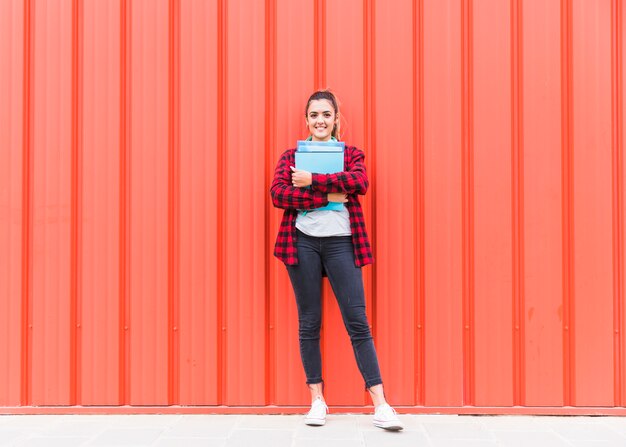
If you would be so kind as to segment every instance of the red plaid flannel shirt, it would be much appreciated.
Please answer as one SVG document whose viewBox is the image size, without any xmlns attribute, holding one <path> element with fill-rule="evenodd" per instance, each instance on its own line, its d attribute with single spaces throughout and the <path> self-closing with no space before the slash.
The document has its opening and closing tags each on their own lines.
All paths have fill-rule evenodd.
<svg viewBox="0 0 626 447">
<path fill-rule="evenodd" d="M 288 265 L 298 265 L 296 242 L 296 220 L 298 209 L 315 209 L 328 204 L 327 193 L 338 192 L 348 193 L 348 201 L 345 205 L 349 212 L 355 258 L 355 265 L 359 267 L 372 263 L 373 257 L 366 229 L 362 208 L 357 195 L 366 193 L 369 184 L 364 163 L 364 152 L 355 147 L 346 145 L 344 153 L 344 161 L 345 171 L 332 174 L 324 174 L 312 173 L 312 183 L 311 188 L 300 188 L 292 186 L 290 166 L 295 166 L 295 155 L 296 149 L 288 149 L 281 156 L 276 166 L 273 181 L 271 185 L 270 192 L 274 206 L 285 210 L 283 215 L 275 245 L 274 255 Z"/>
</svg>

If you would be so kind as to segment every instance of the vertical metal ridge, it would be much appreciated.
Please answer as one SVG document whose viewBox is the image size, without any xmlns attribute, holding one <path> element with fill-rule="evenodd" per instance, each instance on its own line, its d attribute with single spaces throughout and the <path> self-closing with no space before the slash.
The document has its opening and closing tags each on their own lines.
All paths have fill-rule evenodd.
<svg viewBox="0 0 626 447">
<path fill-rule="evenodd" d="M 81 201 L 82 177 L 81 173 L 82 157 L 82 69 L 82 40 L 83 0 L 72 0 L 72 13 L 71 26 L 72 50 L 71 75 L 72 79 L 71 104 L 71 202 L 70 211 L 70 369 L 70 405 L 77 405 L 80 401 L 80 388 L 81 326 L 80 316 L 82 308 L 79 294 L 80 270 L 81 230 L 80 226 L 82 210 Z"/>
<path fill-rule="evenodd" d="M 470 378 L 471 402 L 475 406 L 475 324 L 474 311 L 475 287 L 474 283 L 475 275 L 474 271 L 475 265 L 474 234 L 474 161 L 473 128 L 474 130 L 473 113 L 474 106 L 473 94 L 473 0 L 469 0 L 467 14 L 468 26 L 467 55 L 468 59 L 467 70 L 468 81 L 467 102 L 467 156 L 468 187 L 467 191 L 468 197 L 468 258 L 468 298 L 469 302 L 470 346 L 471 361 Z"/>
<path fill-rule="evenodd" d="M 319 90 L 327 88 L 326 83 L 326 31 L 326 0 L 315 0 L 314 9 L 314 27 L 317 36 L 321 36 L 321 45 L 315 45 L 314 78 L 315 90 Z"/>
<path fill-rule="evenodd" d="M 132 159 L 131 152 L 133 148 L 132 143 L 133 122 L 132 107 L 133 98 L 132 95 L 133 86 L 132 82 L 133 64 L 133 26 L 132 22 L 133 10 L 133 5 L 132 0 L 126 0 L 128 5 L 127 16 L 127 30 L 126 75 L 126 87 L 127 91 L 126 98 L 127 109 L 126 120 L 127 125 L 126 129 L 127 145 L 126 149 L 125 176 L 124 180 L 126 189 L 125 192 L 126 196 L 125 207 L 126 218 L 125 223 L 125 251 L 125 286 L 126 290 L 125 297 L 125 361 L 126 403 L 131 404 L 131 368 L 132 364 L 131 359 L 131 284 L 132 279 L 131 274 L 131 251 L 132 247 L 131 243 L 132 203 Z"/>
<path fill-rule="evenodd" d="M 180 309 L 179 276 L 180 224 L 180 0 L 169 0 L 169 39 L 168 122 L 168 400 L 171 405 L 180 403 L 180 342 L 179 331 L 180 317 L 179 313 Z"/>
<path fill-rule="evenodd" d="M 119 182 L 119 315 L 119 404 L 126 405 L 130 402 L 129 377 L 130 360 L 129 315 L 129 276 L 127 272 L 128 248 L 128 234 L 129 213 L 127 213 L 129 192 L 128 187 L 128 169 L 130 133 L 130 84 L 129 80 L 130 66 L 129 50 L 130 38 L 130 5 L 127 0 L 120 0 L 120 122 L 119 161 L 120 165 Z"/>
<path fill-rule="evenodd" d="M 413 188 L 414 192 L 413 201 L 413 237 L 414 243 L 413 252 L 416 259 L 414 263 L 413 287 L 414 293 L 414 319 L 416 328 L 414 342 L 414 352 L 415 386 L 414 401 L 416 405 L 424 405 L 425 400 L 424 391 L 424 361 L 425 334 L 424 323 L 424 280 L 425 276 L 424 265 L 424 247 L 425 243 L 424 226 L 424 136 L 423 93 L 423 0 L 412 0 L 413 78 Z"/>
<path fill-rule="evenodd" d="M 22 177 L 22 200 L 21 285 L 21 370 L 20 401 L 22 406 L 31 405 L 32 357 L 32 310 L 31 281 L 32 227 L 31 197 L 32 193 L 32 119 L 32 79 L 33 60 L 31 39 L 32 35 L 32 28 L 33 0 L 24 0 L 23 61 L 23 97 L 22 136 L 23 140 Z"/>
<path fill-rule="evenodd" d="M 412 171 L 413 194 L 412 199 L 412 223 L 413 245 L 413 282 L 412 286 L 414 307 L 413 315 L 414 325 L 413 342 L 414 388 L 413 401 L 414 405 L 420 398 L 418 382 L 421 374 L 419 363 L 419 355 L 418 344 L 421 337 L 421 331 L 422 327 L 420 323 L 419 302 L 420 296 L 418 290 L 421 283 L 419 275 L 420 264 L 419 259 L 420 240 L 418 238 L 420 217 L 419 183 L 421 178 L 418 173 L 421 166 L 418 160 L 420 148 L 418 140 L 421 132 L 420 119 L 418 115 L 418 91 L 419 87 L 418 72 L 419 68 L 418 64 L 419 50 L 417 23 L 419 19 L 419 5 L 417 0 L 412 0 L 411 5 L 412 73 L 412 154 L 413 158 Z"/>
<path fill-rule="evenodd" d="M 320 66 L 319 62 L 320 54 L 320 47 L 317 45 L 315 45 L 314 54 L 314 90 L 319 90 L 321 82 L 320 77 Z M 322 0 L 315 0 L 313 8 L 313 27 L 316 35 L 319 35 L 320 29 L 320 9 L 319 5 Z"/>
<path fill-rule="evenodd" d="M 524 224 L 523 215 L 524 207 L 523 194 L 524 190 L 523 175 L 523 97 L 522 93 L 523 75 L 522 67 L 523 59 L 522 47 L 523 43 L 522 34 L 522 6 L 520 0 L 511 0 L 511 112 L 512 178 L 512 219 L 513 291 L 513 402 L 515 406 L 524 405 L 525 400 L 524 391 L 525 382 L 524 377 L 524 266 Z"/>
<path fill-rule="evenodd" d="M 573 230 L 573 197 L 572 192 L 573 178 L 572 123 L 572 72 L 571 37 L 572 27 L 571 0 L 561 0 L 561 77 L 562 167 L 562 200 L 563 262 L 563 347 L 564 403 L 566 407 L 574 404 L 574 370 L 575 364 L 574 359 L 573 320 L 573 277 L 572 256 L 574 248 Z"/>
<path fill-rule="evenodd" d="M 327 54 L 326 48 L 327 44 L 326 33 L 326 0 L 319 0 L 320 4 L 320 33 L 322 40 L 321 50 L 320 65 L 320 81 L 323 88 L 327 88 L 326 72 Z"/>
<path fill-rule="evenodd" d="M 218 210 L 223 210 L 225 203 L 224 195 L 226 191 L 225 185 L 226 179 L 225 164 L 227 128 L 227 74 L 227 0 L 217 0 L 217 15 L 218 19 L 217 30 L 218 39 L 217 46 L 218 68 L 217 85 L 218 89 L 217 98 L 218 131 L 217 136 L 217 196 L 216 201 Z M 223 243 L 225 228 L 225 213 L 218 213 L 216 241 L 217 253 L 217 346 L 217 405 L 224 405 L 226 398 L 225 386 L 226 374 L 226 312 L 226 303 L 224 277 L 224 267 L 225 255 Z"/>
<path fill-rule="evenodd" d="M 325 61 L 326 53 L 325 49 L 326 39 L 322 37 L 322 45 L 315 45 L 314 70 L 314 90 L 326 89 L 325 81 Z M 319 35 L 324 36 L 325 32 L 325 19 L 324 15 L 325 9 L 322 4 L 325 0 L 315 0 L 314 7 L 314 30 L 319 37 Z M 325 377 L 326 375 L 325 348 L 326 331 L 324 323 L 322 322 L 320 333 L 320 349 L 322 361 L 322 376 Z M 323 304 L 327 298 L 326 289 L 322 284 L 320 300 L 321 299 Z"/>
<path fill-rule="evenodd" d="M 524 54 L 524 43 L 523 39 L 524 33 L 524 19 L 522 1 L 518 0 L 518 18 L 517 22 L 518 30 L 518 70 L 517 72 L 518 80 L 518 163 L 519 181 L 518 186 L 519 190 L 519 267 L 518 271 L 519 277 L 519 308 L 520 324 L 519 335 L 520 341 L 519 350 L 519 391 L 520 405 L 526 405 L 526 381 L 525 330 L 525 321 L 524 317 L 525 311 L 525 244 L 525 177 L 524 162 L 525 158 L 524 145 Z"/>
<path fill-rule="evenodd" d="M 462 189 L 462 219 L 463 233 L 462 238 L 463 290 L 462 294 L 463 308 L 463 352 L 463 405 L 474 405 L 474 368 L 474 288 L 473 203 L 473 148 L 472 139 L 473 117 L 472 112 L 473 104 L 472 85 L 473 81 L 472 74 L 472 0 L 462 0 L 461 7 L 462 90 Z"/>
<path fill-rule="evenodd" d="M 426 392 L 425 371 L 426 331 L 427 327 L 426 322 L 426 316 L 425 267 L 425 243 L 426 239 L 425 232 L 425 216 L 426 212 L 425 207 L 425 155 L 424 108 L 424 43 L 424 0 L 419 0 L 420 8 L 420 32 L 419 37 L 420 41 L 419 52 L 420 50 L 419 83 L 420 98 L 419 105 L 420 127 L 420 219 L 420 275 L 421 281 L 419 293 L 420 293 L 420 310 L 422 330 L 420 344 L 419 348 L 420 352 L 419 356 L 420 360 L 421 370 L 419 385 L 421 400 L 420 404 L 425 405 Z"/>
<path fill-rule="evenodd" d="M 273 405 L 276 401 L 276 357 L 275 334 L 275 304 L 272 292 L 272 279 L 274 275 L 274 264 L 272 260 L 272 246 L 270 234 L 271 212 L 271 206 L 269 192 L 272 175 L 272 167 L 270 163 L 276 138 L 276 0 L 266 0 L 265 5 L 265 92 L 266 96 L 265 107 L 265 114 L 270 121 L 265 127 L 265 160 L 264 193 L 264 220 L 266 259 L 268 263 L 268 270 L 265 276 L 265 322 L 266 326 L 265 351 L 266 366 L 265 371 L 265 397 L 266 405 Z"/>
<path fill-rule="evenodd" d="M 375 258 L 376 248 L 376 235 L 377 231 L 376 218 L 376 134 L 375 129 L 376 123 L 375 104 L 375 0 L 364 0 L 364 75 L 364 113 L 365 145 L 369 152 L 369 175 L 370 185 L 369 192 L 371 199 L 371 220 L 370 239 L 371 248 Z M 372 317 L 370 322 L 372 335 L 376 340 L 377 328 L 377 265 L 372 263 L 372 286 L 371 313 Z"/>
<path fill-rule="evenodd" d="M 613 345 L 614 367 L 614 406 L 622 406 L 622 335 L 621 327 L 622 323 L 623 281 L 623 209 L 622 198 L 623 184 L 623 134 L 622 121 L 623 117 L 622 104 L 622 6 L 621 1 L 611 0 L 611 66 L 612 136 L 612 196 L 613 274 L 613 323 L 614 341 Z"/>
</svg>

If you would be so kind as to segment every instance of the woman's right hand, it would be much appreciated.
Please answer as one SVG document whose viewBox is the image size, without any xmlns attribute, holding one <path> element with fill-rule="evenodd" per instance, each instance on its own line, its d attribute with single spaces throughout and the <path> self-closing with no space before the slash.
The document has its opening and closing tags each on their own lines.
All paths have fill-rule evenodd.
<svg viewBox="0 0 626 447">
<path fill-rule="evenodd" d="M 347 194 L 343 193 L 328 193 L 327 196 L 329 202 L 344 203 L 348 202 L 347 198 Z"/>
</svg>

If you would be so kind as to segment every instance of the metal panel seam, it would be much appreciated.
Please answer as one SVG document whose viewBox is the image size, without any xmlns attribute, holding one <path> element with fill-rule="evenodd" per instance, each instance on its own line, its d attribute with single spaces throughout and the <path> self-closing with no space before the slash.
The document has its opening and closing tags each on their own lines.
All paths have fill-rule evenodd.
<svg viewBox="0 0 626 447">
<path fill-rule="evenodd" d="M 424 139 L 423 92 L 423 0 L 412 0 L 413 75 L 413 118 L 414 122 L 413 131 L 413 181 L 414 185 L 413 206 L 413 220 L 414 256 L 417 258 L 414 263 L 414 347 L 414 377 L 415 383 L 414 402 L 419 405 L 423 405 L 424 398 L 424 288 Z"/>
<path fill-rule="evenodd" d="M 614 357 L 614 405 L 621 406 L 622 402 L 621 394 L 622 386 L 622 357 L 621 352 L 622 342 L 621 325 L 623 285 L 623 275 L 622 271 L 623 265 L 623 212 L 622 201 L 623 173 L 622 162 L 623 158 L 622 99 L 622 30 L 621 1 L 611 0 L 611 64 L 612 136 L 612 188 L 613 196 L 612 200 L 613 246 L 613 319 L 614 341 L 613 351 Z"/>
<path fill-rule="evenodd" d="M 169 0 L 169 65 L 168 96 L 169 105 L 168 109 L 168 400 L 170 404 L 180 403 L 180 373 L 179 304 L 180 296 L 178 287 L 179 283 L 179 261 L 180 239 L 179 231 L 180 209 L 179 193 L 180 183 L 180 50 L 180 0 Z"/>
<path fill-rule="evenodd" d="M 511 63 L 512 87 L 511 98 L 512 111 L 511 115 L 512 123 L 512 205 L 513 229 L 512 233 L 513 261 L 513 348 L 513 397 L 514 405 L 521 405 L 525 402 L 524 389 L 524 289 L 524 181 L 523 130 L 523 96 L 522 92 L 523 76 L 522 65 L 523 61 L 522 42 L 522 10 L 520 0 L 511 0 Z"/>
<path fill-rule="evenodd" d="M 327 43 L 326 35 L 327 23 L 327 15 L 326 0 L 319 0 L 321 9 L 320 14 L 321 19 L 320 22 L 320 28 L 322 41 L 321 50 L 320 67 L 321 83 L 325 88 L 327 85 L 327 53 L 326 49 Z"/>
<path fill-rule="evenodd" d="M 421 404 L 424 405 L 426 396 L 425 367 L 426 333 L 426 316 L 425 312 L 426 306 L 425 277 L 425 252 L 426 248 L 425 225 L 425 161 L 424 95 L 424 0 L 419 0 L 419 25 L 420 29 L 419 38 L 419 106 L 420 128 L 420 169 L 419 173 L 420 177 L 420 235 L 420 251 L 419 255 L 420 269 L 419 273 L 420 277 L 419 302 L 421 333 L 420 343 L 418 343 L 420 372 L 419 387 L 421 399 Z"/>
<path fill-rule="evenodd" d="M 226 179 L 225 164 L 227 113 L 228 112 L 226 98 L 228 84 L 227 55 L 227 0 L 217 0 L 217 56 L 218 60 L 217 93 L 217 110 L 218 122 L 217 145 L 217 193 L 216 204 L 218 210 L 223 210 L 225 203 L 224 199 Z M 224 233 L 226 226 L 225 213 L 217 213 L 216 249 L 217 255 L 217 350 L 217 400 L 218 404 L 223 404 L 226 399 L 225 393 L 226 367 L 226 329 L 224 325 L 226 321 L 226 303 L 224 277 L 225 254 L 223 245 Z"/>
<path fill-rule="evenodd" d="M 314 81 L 316 90 L 327 88 L 326 83 L 326 4 L 326 0 L 316 0 L 314 8 L 314 20 L 316 33 L 321 39 L 321 45 L 315 45 L 316 54 L 315 61 L 315 74 Z"/>
<path fill-rule="evenodd" d="M 325 46 L 326 42 L 325 36 L 326 26 L 324 0 L 316 0 L 314 7 L 314 30 L 316 36 L 321 36 L 322 40 L 321 45 L 315 45 L 314 75 L 314 89 L 318 90 L 327 88 L 326 81 L 326 50 Z M 322 361 L 325 357 L 325 344 L 326 334 L 324 322 L 322 322 L 320 333 L 320 349 Z M 322 286 L 320 299 L 322 303 L 326 302 L 327 296 L 326 288 Z M 327 376 L 326 372 L 327 362 L 323 361 L 322 364 L 322 376 L 325 377 Z"/>
<path fill-rule="evenodd" d="M 376 260 L 377 233 L 376 212 L 377 207 L 376 194 L 377 189 L 376 184 L 376 109 L 375 90 L 376 86 L 375 67 L 375 0 L 364 0 L 363 10 L 364 54 L 364 143 L 369 153 L 369 181 L 370 185 L 369 189 L 371 208 L 370 212 L 375 217 L 371 219 L 370 238 L 371 248 Z M 372 336 L 376 341 L 377 327 L 377 266 L 375 261 L 371 266 L 372 272 L 372 287 L 371 314 L 370 327 Z"/>
<path fill-rule="evenodd" d="M 271 205 L 269 193 L 272 168 L 270 161 L 276 139 L 276 13 L 276 0 L 266 0 L 265 23 L 266 38 L 265 43 L 265 62 L 266 66 L 265 81 L 265 93 L 266 97 L 265 110 L 267 119 L 265 129 L 265 152 L 264 203 L 265 246 L 268 269 L 265 276 L 265 321 L 266 333 L 265 360 L 266 364 L 265 377 L 265 400 L 268 405 L 274 404 L 276 400 L 276 357 L 275 334 L 275 301 L 273 297 L 270 281 L 274 276 L 275 264 L 272 260 L 272 246 L 270 240 Z"/>
<path fill-rule="evenodd" d="M 82 19 L 83 9 L 82 0 L 72 0 L 71 36 L 72 40 L 71 61 L 71 96 L 71 159 L 70 238 L 70 363 L 69 367 L 70 375 L 70 392 L 69 401 L 71 406 L 81 402 L 80 393 L 80 359 L 81 355 L 80 330 L 80 322 L 81 306 L 79 295 L 80 250 L 82 249 L 80 242 L 81 200 L 81 193 L 82 181 L 80 172 L 81 167 L 82 87 Z"/>
<path fill-rule="evenodd" d="M 518 81 L 518 140 L 519 200 L 519 267 L 518 271 L 519 279 L 519 314 L 520 318 L 519 323 L 520 327 L 519 334 L 520 343 L 519 348 L 519 405 L 526 405 L 526 357 L 525 342 L 526 338 L 525 311 L 525 284 L 525 264 L 525 178 L 524 159 L 525 161 L 524 128 L 524 51 L 524 43 L 523 39 L 524 33 L 524 22 L 522 0 L 518 0 L 518 15 L 517 19 L 518 35 L 518 67 L 517 71 Z"/>
<path fill-rule="evenodd" d="M 22 170 L 22 241 L 21 248 L 22 254 L 21 277 L 21 322 L 22 326 L 21 337 L 21 376 L 20 397 L 21 405 L 27 405 L 31 404 L 32 359 L 32 300 L 31 293 L 32 217 L 31 207 L 32 203 L 32 125 L 32 72 L 33 58 L 31 41 L 33 24 L 32 17 L 34 5 L 32 0 L 24 0 L 23 61 L 23 105 L 22 128 L 23 147 Z"/>
<path fill-rule="evenodd" d="M 129 80 L 131 71 L 130 47 L 131 31 L 131 3 L 127 0 L 120 0 L 120 7 L 120 139 L 119 208 L 119 311 L 119 398 L 120 404 L 125 405 L 130 402 L 130 338 L 129 323 L 130 305 L 128 265 L 129 253 L 128 232 L 130 215 L 129 202 L 129 158 L 131 123 L 130 104 L 131 97 Z"/>
<path fill-rule="evenodd" d="M 126 0 L 120 0 L 120 104 L 120 110 L 119 157 L 120 168 L 119 177 L 119 219 L 118 223 L 119 229 L 119 259 L 118 308 L 119 322 L 118 333 L 119 365 L 118 369 L 119 393 L 119 404 L 126 404 L 125 393 L 125 312 L 125 234 L 125 196 L 126 124 L 126 30 Z"/>
<path fill-rule="evenodd" d="M 573 108 L 572 85 L 572 10 L 571 0 L 561 0 L 561 75 L 562 155 L 562 199 L 563 255 L 563 327 L 564 362 L 563 368 L 564 380 L 564 405 L 569 406 L 574 405 L 574 369 L 575 365 L 574 358 L 573 318 L 574 312 L 573 307 L 574 301 L 572 255 L 574 251 L 573 224 L 573 162 L 572 139 L 572 112 Z"/>
<path fill-rule="evenodd" d="M 473 4 L 472 0 L 463 0 L 461 6 L 461 41 L 462 59 L 461 63 L 462 101 L 461 117 L 462 125 L 462 211 L 463 253 L 462 257 L 463 267 L 463 290 L 462 294 L 463 306 L 463 322 L 464 326 L 463 337 L 464 352 L 463 357 L 464 378 L 463 391 L 463 402 L 467 405 L 473 405 L 475 384 L 474 369 L 474 271 L 473 190 L 473 155 L 472 130 L 473 126 L 472 63 L 472 10 Z"/>
</svg>

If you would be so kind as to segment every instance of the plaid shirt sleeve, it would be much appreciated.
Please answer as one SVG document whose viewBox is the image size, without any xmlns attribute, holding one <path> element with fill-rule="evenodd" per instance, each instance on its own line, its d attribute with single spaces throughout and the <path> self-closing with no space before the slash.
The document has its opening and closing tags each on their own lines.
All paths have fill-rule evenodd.
<svg viewBox="0 0 626 447">
<path fill-rule="evenodd" d="M 346 147 L 345 159 L 346 169 L 345 171 L 329 174 L 312 173 L 312 188 L 316 191 L 324 193 L 329 193 L 338 192 L 350 194 L 359 194 L 364 195 L 367 191 L 369 183 L 364 162 L 365 153 L 355 147 Z"/>
<path fill-rule="evenodd" d="M 289 149 L 282 154 L 276 166 L 273 180 L 270 189 L 273 205 L 278 208 L 287 209 L 310 209 L 319 208 L 328 204 L 327 194 L 322 191 L 312 189 L 293 187 L 291 181 L 291 173 L 290 166 L 295 166 L 295 149 Z"/>
</svg>

